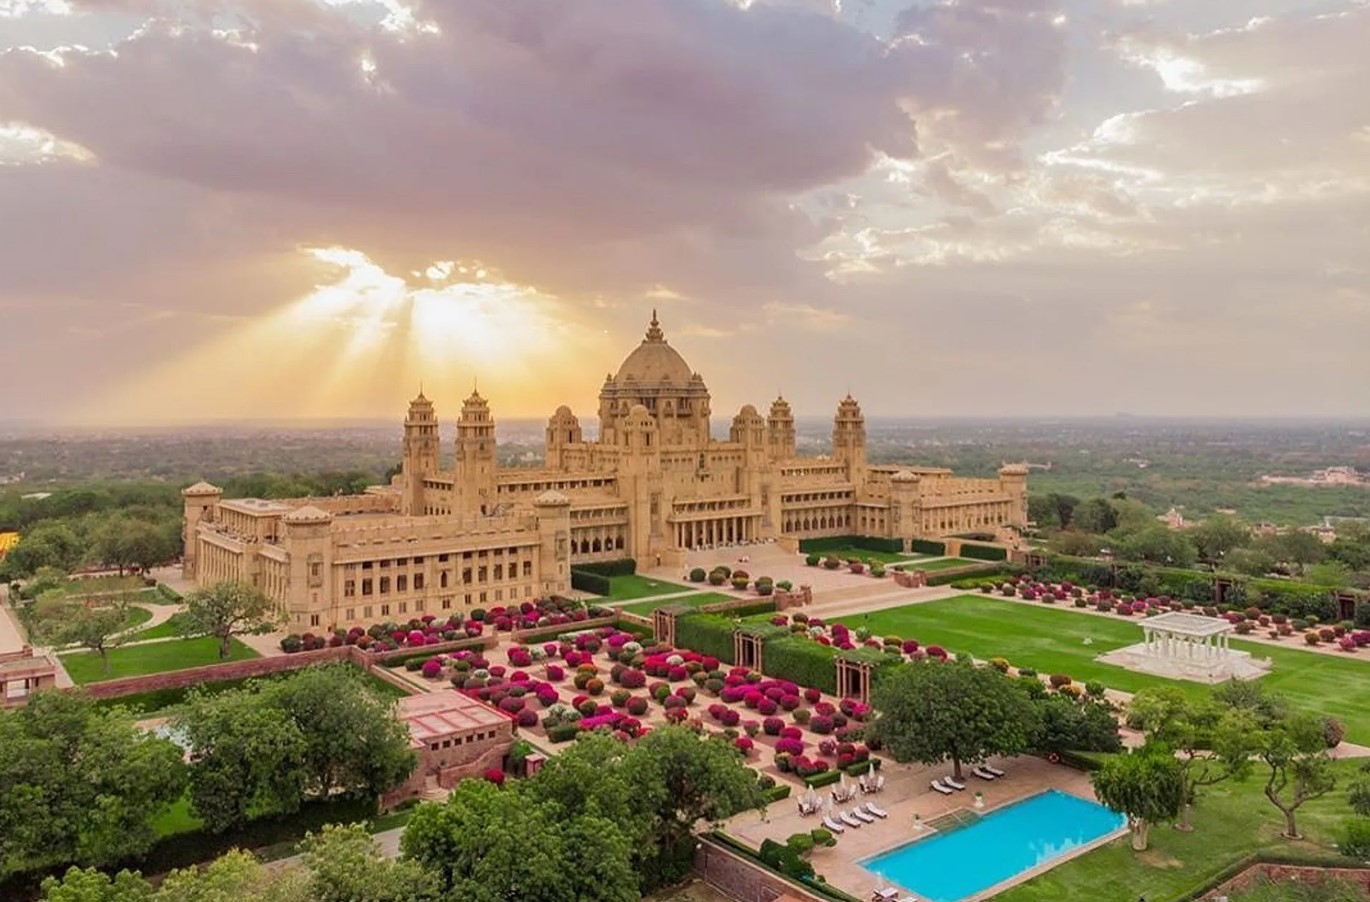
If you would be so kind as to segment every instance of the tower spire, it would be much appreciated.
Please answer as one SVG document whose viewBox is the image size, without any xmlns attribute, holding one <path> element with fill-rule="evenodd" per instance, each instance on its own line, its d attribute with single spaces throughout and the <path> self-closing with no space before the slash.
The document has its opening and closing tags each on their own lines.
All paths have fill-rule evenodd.
<svg viewBox="0 0 1370 902">
<path fill-rule="evenodd" d="M 660 325 L 655 307 L 652 312 L 652 317 L 646 333 L 646 340 L 650 342 L 664 342 L 664 333 Z"/>
</svg>

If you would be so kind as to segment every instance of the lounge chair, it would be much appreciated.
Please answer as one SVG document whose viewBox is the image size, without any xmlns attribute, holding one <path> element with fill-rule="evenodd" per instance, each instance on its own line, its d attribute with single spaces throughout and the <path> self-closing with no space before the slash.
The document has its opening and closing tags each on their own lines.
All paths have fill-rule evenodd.
<svg viewBox="0 0 1370 902">
<path fill-rule="evenodd" d="M 1005 776 L 1005 771 L 999 769 L 986 763 L 982 768 L 997 778 L 1001 778 Z"/>
<path fill-rule="evenodd" d="M 838 813 L 838 816 L 841 821 L 848 826 L 855 828 L 859 828 L 863 825 L 861 820 L 857 819 L 848 812 L 844 810 Z"/>
<path fill-rule="evenodd" d="M 942 779 L 943 784 L 957 791 L 964 791 L 967 786 L 963 783 L 958 781 L 951 776 L 949 776 Z"/>
<path fill-rule="evenodd" d="M 883 819 L 888 817 L 888 812 L 880 808 L 873 803 L 867 802 L 864 807 L 864 810 L 877 817 Z"/>
<path fill-rule="evenodd" d="M 834 820 L 833 820 L 831 816 L 825 816 L 822 822 L 824 827 L 836 835 L 844 832 L 846 828 L 841 824 Z"/>
<path fill-rule="evenodd" d="M 983 767 L 978 766 L 972 769 L 972 772 L 975 776 L 983 780 L 990 781 L 997 779 L 995 775 Z"/>
<path fill-rule="evenodd" d="M 857 806 L 850 810 L 854 816 L 865 823 L 874 823 L 876 818 L 865 811 L 863 807 Z"/>
<path fill-rule="evenodd" d="M 946 795 L 950 795 L 954 793 L 954 790 L 945 785 L 940 780 L 932 780 L 930 784 L 931 788 L 941 794 Z"/>
</svg>

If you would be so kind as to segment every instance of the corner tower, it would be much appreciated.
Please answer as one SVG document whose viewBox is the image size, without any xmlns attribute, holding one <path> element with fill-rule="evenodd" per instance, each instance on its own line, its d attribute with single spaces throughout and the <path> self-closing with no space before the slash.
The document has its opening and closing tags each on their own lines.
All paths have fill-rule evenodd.
<svg viewBox="0 0 1370 902">
<path fill-rule="evenodd" d="M 795 424 L 790 404 L 780 395 L 772 404 L 767 422 L 768 451 L 771 458 L 778 461 L 789 460 L 796 456 L 796 437 Z"/>
<path fill-rule="evenodd" d="M 864 479 L 866 467 L 866 434 L 864 418 L 858 402 L 848 394 L 839 404 L 835 417 L 832 438 L 832 450 L 833 458 L 846 463 L 850 480 L 859 483 Z"/>
<path fill-rule="evenodd" d="M 488 402 L 474 389 L 472 393 L 465 401 L 457 425 L 456 454 L 456 466 L 457 482 L 464 511 L 484 515 L 493 513 L 496 506 L 495 494 L 497 474 L 495 427 Z"/>
<path fill-rule="evenodd" d="M 402 513 L 411 516 L 421 516 L 426 512 L 424 488 L 425 477 L 438 472 L 440 444 L 438 422 L 433 404 L 420 390 L 419 395 L 411 401 L 404 425 L 402 472 L 404 477 L 402 501 Z"/>
</svg>

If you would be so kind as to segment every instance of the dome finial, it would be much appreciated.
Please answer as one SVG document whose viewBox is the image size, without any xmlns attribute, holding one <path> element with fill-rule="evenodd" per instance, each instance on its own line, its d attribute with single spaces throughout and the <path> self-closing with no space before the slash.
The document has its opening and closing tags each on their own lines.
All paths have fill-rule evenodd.
<svg viewBox="0 0 1370 902">
<path fill-rule="evenodd" d="M 664 342 L 664 333 L 660 325 L 655 307 L 652 312 L 652 317 L 646 335 L 646 340 L 650 342 Z"/>
</svg>

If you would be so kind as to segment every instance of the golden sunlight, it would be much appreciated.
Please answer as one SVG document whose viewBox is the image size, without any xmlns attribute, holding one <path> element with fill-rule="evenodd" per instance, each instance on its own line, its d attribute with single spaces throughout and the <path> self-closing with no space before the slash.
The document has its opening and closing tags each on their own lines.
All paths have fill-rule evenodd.
<svg viewBox="0 0 1370 902">
<path fill-rule="evenodd" d="M 85 422 L 159 421 L 165 419 L 399 417 L 421 381 L 445 418 L 454 417 L 476 377 L 499 416 L 543 416 L 568 400 L 592 397 L 599 384 L 588 374 L 584 385 L 563 376 L 580 359 L 604 360 L 611 353 L 601 332 L 579 323 L 564 303 L 535 289 L 506 281 L 477 263 L 438 261 L 407 279 L 390 273 L 358 250 L 332 247 L 303 249 L 309 264 L 322 267 L 325 275 L 310 294 L 267 315 L 226 323 L 226 328 L 166 363 L 110 391 L 77 415 Z"/>
</svg>

